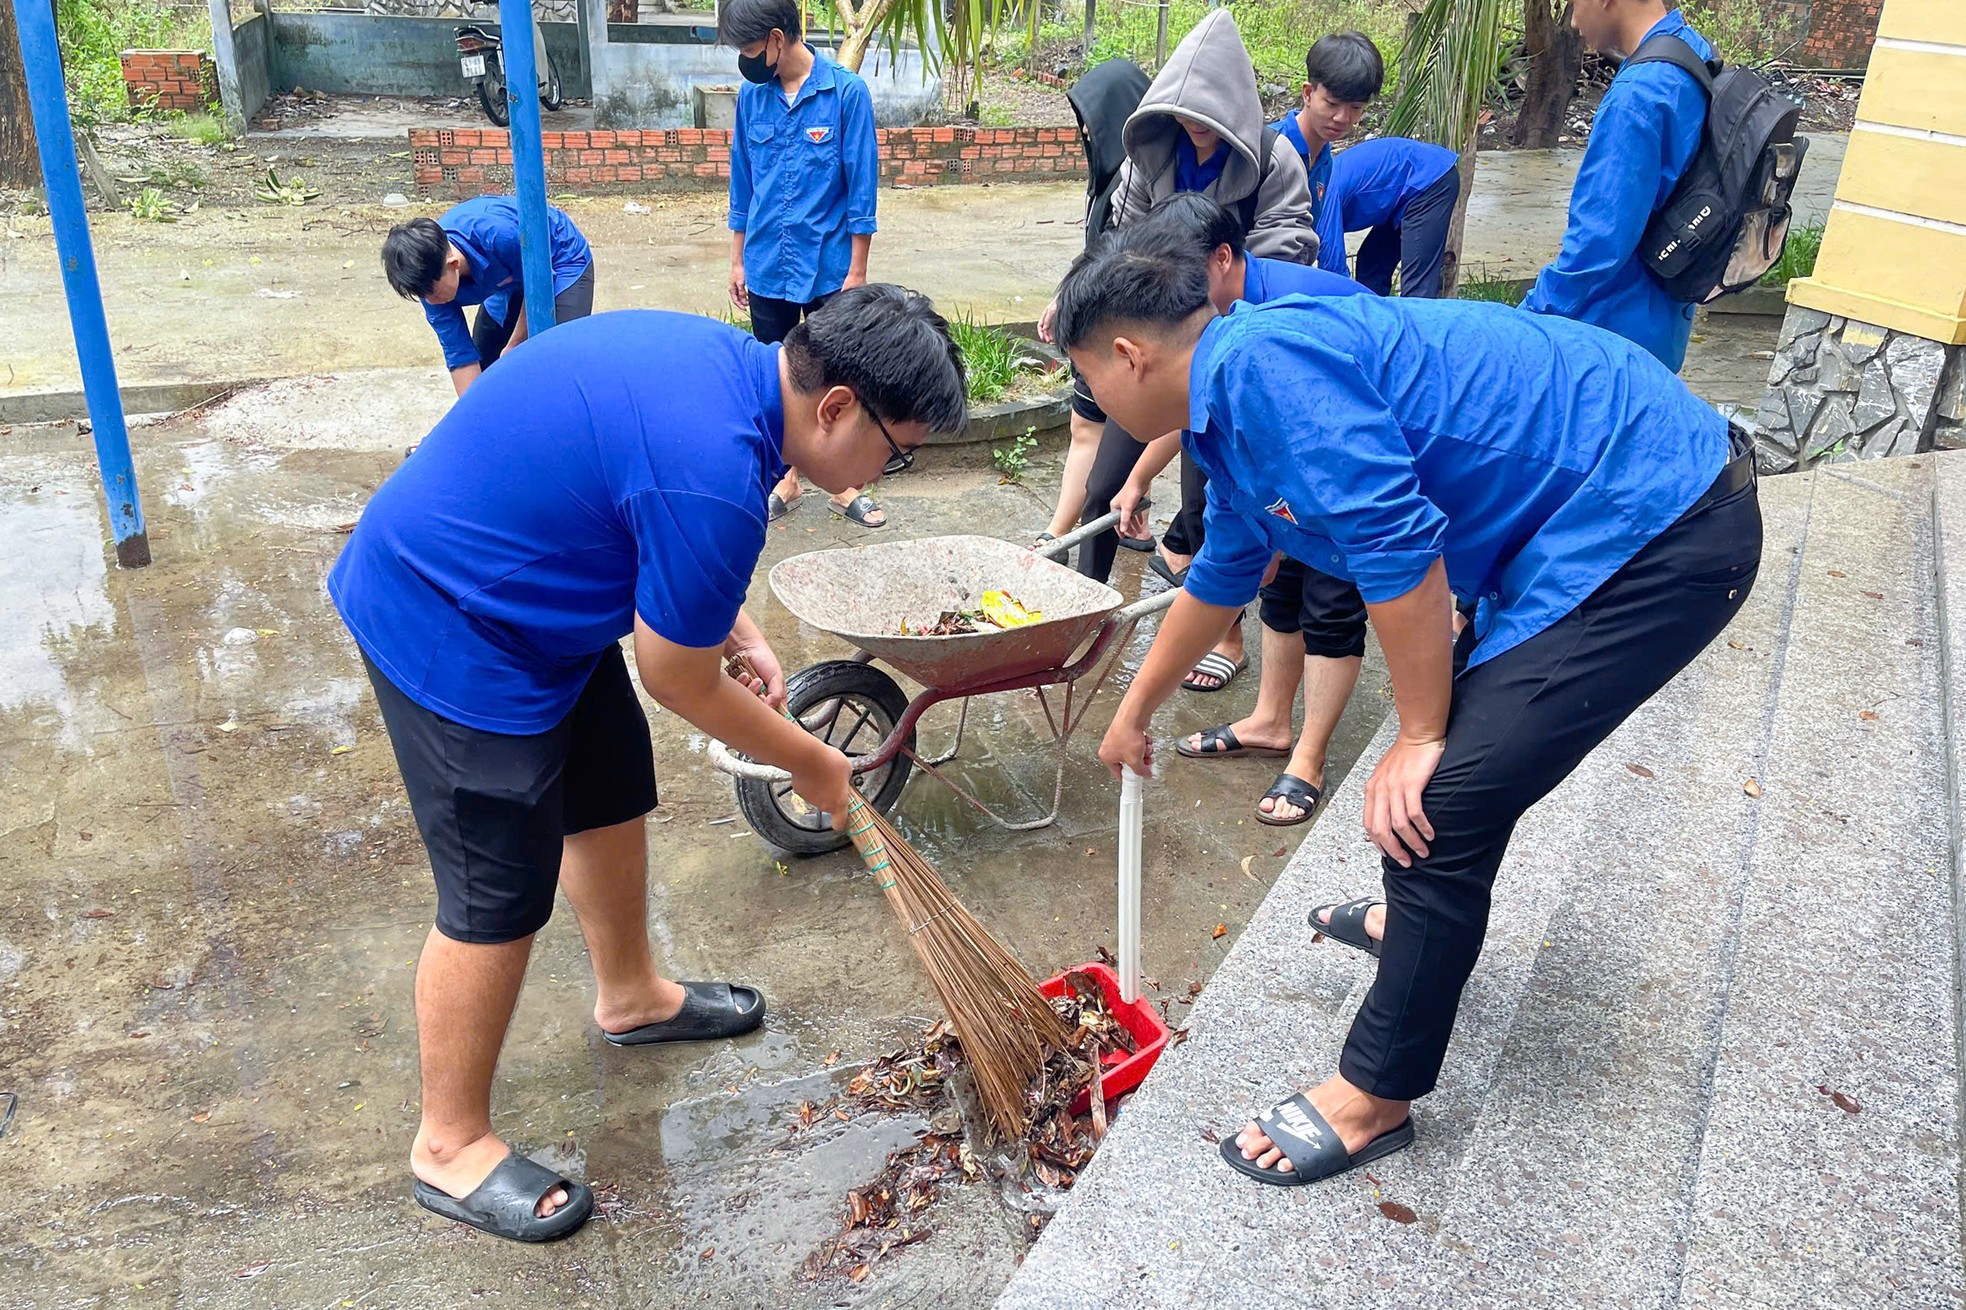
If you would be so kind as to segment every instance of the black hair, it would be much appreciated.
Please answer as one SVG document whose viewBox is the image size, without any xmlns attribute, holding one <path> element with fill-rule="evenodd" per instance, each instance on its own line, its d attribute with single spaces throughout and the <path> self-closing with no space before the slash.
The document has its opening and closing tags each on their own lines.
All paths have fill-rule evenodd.
<svg viewBox="0 0 1966 1310">
<path fill-rule="evenodd" d="M 726 47 L 737 48 L 766 39 L 773 30 L 781 31 L 788 40 L 797 41 L 802 37 L 801 13 L 796 0 L 723 0 L 718 8 L 717 21 L 718 43 Z"/>
<path fill-rule="evenodd" d="M 1118 230 L 1118 243 L 1123 249 L 1174 254 L 1198 251 L 1206 261 L 1219 247 L 1228 246 L 1234 259 L 1245 257 L 1245 232 L 1237 217 L 1213 199 L 1199 192 L 1180 192 L 1157 202 L 1145 217 Z"/>
<path fill-rule="evenodd" d="M 1384 63 L 1380 51 L 1368 36 L 1356 30 L 1327 35 L 1313 44 L 1306 55 L 1306 82 L 1323 87 L 1331 97 L 1341 102 L 1360 103 L 1369 101 L 1379 94 L 1384 84 Z"/>
<path fill-rule="evenodd" d="M 1210 303 L 1205 253 L 1183 242 L 1180 249 L 1135 249 L 1126 241 L 1123 230 L 1108 234 L 1098 245 L 1075 260 L 1058 289 L 1053 333 L 1064 348 L 1077 348 L 1103 327 L 1121 322 L 1166 329 L 1185 323 Z"/>
<path fill-rule="evenodd" d="M 924 422 L 932 432 L 959 432 L 967 418 L 966 375 L 960 351 L 951 338 L 947 323 L 927 297 L 892 284 L 868 284 L 840 291 L 789 332 L 783 344 L 791 379 L 798 391 L 810 395 L 845 385 L 884 422 Z"/>
<path fill-rule="evenodd" d="M 450 246 L 448 235 L 434 219 L 420 217 L 392 227 L 385 240 L 381 254 L 385 274 L 391 288 L 406 299 L 417 299 L 427 294 L 442 277 Z"/>
</svg>

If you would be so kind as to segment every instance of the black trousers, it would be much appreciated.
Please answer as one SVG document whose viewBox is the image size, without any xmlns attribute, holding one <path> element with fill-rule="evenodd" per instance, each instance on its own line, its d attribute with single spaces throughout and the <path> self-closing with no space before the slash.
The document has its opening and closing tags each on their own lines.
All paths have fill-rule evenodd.
<svg viewBox="0 0 1966 1310">
<path fill-rule="evenodd" d="M 1735 461 L 1705 497 L 1563 619 L 1523 644 L 1466 672 L 1455 684 L 1444 755 L 1424 793 L 1423 810 L 1437 833 L 1427 856 L 1407 868 L 1382 859 L 1388 919 L 1377 976 L 1352 1025 L 1339 1067 L 1346 1079 L 1374 1096 L 1407 1101 L 1434 1090 L 1465 983 L 1482 948 L 1495 878 L 1518 818 L 1572 772 L 1595 747 L 1711 643 L 1742 607 L 1754 583 L 1761 554 L 1762 520 L 1750 468 Z M 1463 636 L 1462 659 L 1472 647 L 1470 628 Z"/>
<path fill-rule="evenodd" d="M 1355 279 L 1379 295 L 1390 295 L 1394 271 L 1398 270 L 1402 297 L 1439 298 L 1449 225 L 1460 191 L 1459 169 L 1454 167 L 1408 203 L 1397 221 L 1372 227 L 1356 254 L 1354 266 Z"/>
<path fill-rule="evenodd" d="M 823 306 L 833 293 L 822 295 L 809 302 L 799 302 L 775 298 L 753 293 L 749 297 L 749 312 L 753 336 L 759 341 L 768 344 L 782 342 L 797 323 Z"/>
<path fill-rule="evenodd" d="M 504 323 L 496 321 L 480 307 L 474 318 L 472 332 L 473 343 L 479 354 L 481 367 L 488 368 L 500 358 L 524 312 L 523 289 L 515 288 L 510 295 Z M 579 278 L 554 298 L 555 324 L 591 316 L 595 282 L 592 258 Z"/>
<path fill-rule="evenodd" d="M 1146 447 L 1107 418 L 1088 479 L 1086 503 L 1080 522 L 1087 523 L 1111 511 L 1111 501 L 1126 484 Z M 1191 555 L 1199 551 L 1204 536 L 1205 474 L 1183 455 L 1181 469 L 1182 507 L 1161 538 L 1171 552 Z M 1101 582 L 1108 581 L 1118 546 L 1118 533 L 1110 528 L 1078 546 L 1077 570 L 1083 575 Z"/>
</svg>

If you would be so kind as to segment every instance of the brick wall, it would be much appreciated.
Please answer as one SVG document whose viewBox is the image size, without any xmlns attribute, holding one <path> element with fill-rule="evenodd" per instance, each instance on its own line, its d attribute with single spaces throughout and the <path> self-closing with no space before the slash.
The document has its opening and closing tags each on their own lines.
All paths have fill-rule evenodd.
<svg viewBox="0 0 1966 1310">
<path fill-rule="evenodd" d="M 120 56 L 122 75 L 132 107 L 193 111 L 216 105 L 218 101 L 215 64 L 204 52 L 188 50 L 124 50 Z"/>
<path fill-rule="evenodd" d="M 1883 0 L 1812 0 L 1809 36 L 1796 55 L 1797 61 L 1812 67 L 1837 70 L 1865 69 L 1876 36 Z"/>
<path fill-rule="evenodd" d="M 542 134 L 548 189 L 575 189 L 583 192 L 721 190 L 729 178 L 729 131 L 697 129 L 632 131 L 546 132 Z M 883 129 L 879 133 L 883 180 L 890 185 L 918 186 L 945 183 L 1058 180 L 1084 177 L 1085 163 L 1074 128 L 922 128 Z M 508 133 L 500 129 L 410 130 L 415 187 L 424 195 L 452 197 L 511 191 L 513 184 Z"/>
</svg>

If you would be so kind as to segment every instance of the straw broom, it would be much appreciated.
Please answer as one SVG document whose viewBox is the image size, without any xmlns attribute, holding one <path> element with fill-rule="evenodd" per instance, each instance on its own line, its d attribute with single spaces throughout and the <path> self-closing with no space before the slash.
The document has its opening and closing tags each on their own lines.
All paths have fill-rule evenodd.
<svg viewBox="0 0 1966 1310">
<path fill-rule="evenodd" d="M 1015 957 L 959 902 L 938 873 L 856 789 L 850 789 L 847 832 L 909 936 L 910 943 L 934 986 L 975 1074 L 986 1114 L 1003 1141 L 1018 1140 L 1029 1131 L 1033 1114 L 1047 1099 L 1037 1084 L 1053 1054 L 1062 1054 L 1073 1073 L 1088 1062 L 1073 1052 L 1074 1034 Z M 736 678 L 759 676 L 741 654 L 726 661 L 726 671 Z"/>
<path fill-rule="evenodd" d="M 1004 1141 L 1023 1137 L 1042 1098 L 1031 1094 L 1053 1053 L 1070 1053 L 1073 1033 L 1016 958 L 956 899 L 938 872 L 855 790 L 849 803 L 847 832 L 909 935 L 910 942 L 939 996 L 975 1074 L 986 1114 Z"/>
</svg>

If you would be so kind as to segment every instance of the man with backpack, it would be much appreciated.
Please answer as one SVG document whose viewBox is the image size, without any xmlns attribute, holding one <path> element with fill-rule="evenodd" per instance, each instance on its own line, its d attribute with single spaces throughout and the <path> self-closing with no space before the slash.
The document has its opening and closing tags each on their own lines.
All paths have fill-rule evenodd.
<svg viewBox="0 0 1966 1310">
<path fill-rule="evenodd" d="M 1542 270 L 1522 308 L 1591 323 L 1626 337 L 1677 372 L 1684 362 L 1696 306 L 1672 296 L 1650 271 L 1640 249 L 1650 219 L 1666 202 L 1699 149 L 1708 112 L 1707 95 L 1695 75 L 1664 60 L 1640 62 L 1627 59 L 1602 99 L 1573 191 L 1566 230 L 1558 258 Z M 1663 0 L 1575 0 L 1571 22 L 1589 47 L 1608 54 L 1628 57 L 1653 38 L 1669 37 L 1684 43 L 1700 61 L 1712 59 L 1712 48 L 1677 9 L 1669 10 Z"/>
</svg>

